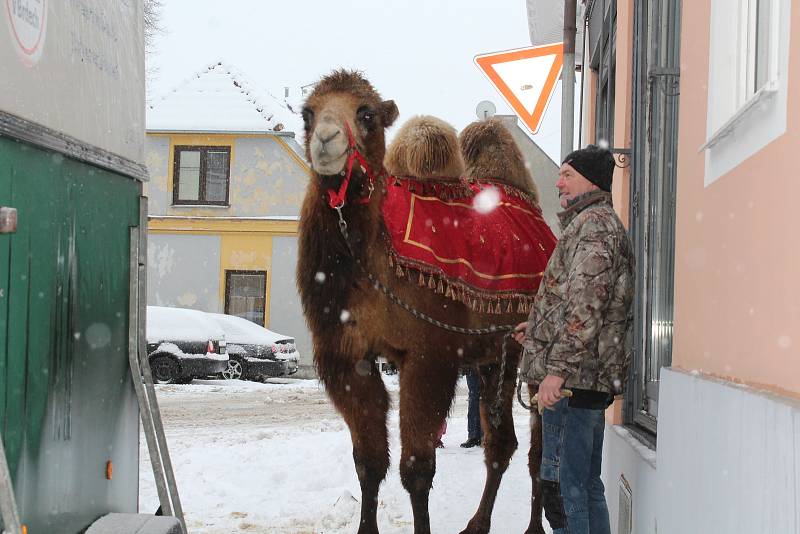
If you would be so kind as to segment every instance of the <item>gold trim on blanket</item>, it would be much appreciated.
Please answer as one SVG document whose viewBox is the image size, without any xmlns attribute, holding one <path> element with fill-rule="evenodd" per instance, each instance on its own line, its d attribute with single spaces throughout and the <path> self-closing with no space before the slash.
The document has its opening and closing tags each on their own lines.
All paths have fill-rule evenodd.
<svg viewBox="0 0 800 534">
<path fill-rule="evenodd" d="M 521 274 L 491 275 L 478 271 L 467 259 L 461 258 L 445 258 L 440 256 L 431 248 L 423 244 L 410 239 L 410 233 L 414 215 L 414 210 L 417 197 L 423 200 L 433 200 L 448 205 L 461 206 L 471 208 L 471 205 L 457 202 L 446 202 L 434 197 L 424 197 L 412 193 L 408 221 L 403 242 L 425 250 L 430 253 L 440 262 L 450 264 L 454 264 L 459 263 L 466 266 L 478 277 L 489 280 L 500 280 L 520 278 L 521 279 L 534 279 L 542 276 L 543 272 L 531 274 Z M 503 203 L 503 204 L 522 211 L 535 217 L 535 213 L 531 212 L 513 204 Z"/>
</svg>

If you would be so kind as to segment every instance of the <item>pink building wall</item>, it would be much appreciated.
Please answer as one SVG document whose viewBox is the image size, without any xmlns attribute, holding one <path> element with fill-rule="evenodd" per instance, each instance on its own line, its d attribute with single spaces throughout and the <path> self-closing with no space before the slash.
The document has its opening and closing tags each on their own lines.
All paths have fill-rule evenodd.
<svg viewBox="0 0 800 534">
<path fill-rule="evenodd" d="M 792 9 L 789 61 L 787 132 L 705 188 L 705 154 L 699 149 L 706 141 L 709 61 L 708 54 L 697 52 L 709 50 L 710 2 L 682 2 L 681 80 L 677 184 L 675 275 L 675 307 L 673 365 L 800 397 L 800 230 L 798 217 L 800 192 L 800 82 L 800 9 Z"/>
<path fill-rule="evenodd" d="M 632 145 L 632 74 L 633 60 L 630 45 L 633 41 L 633 21 L 634 9 L 633 0 L 617 0 L 617 41 L 615 79 L 614 147 L 630 149 Z M 629 228 L 630 194 L 630 156 L 626 156 L 626 166 L 615 170 L 612 186 L 612 191 L 614 207 L 626 228 Z"/>
</svg>

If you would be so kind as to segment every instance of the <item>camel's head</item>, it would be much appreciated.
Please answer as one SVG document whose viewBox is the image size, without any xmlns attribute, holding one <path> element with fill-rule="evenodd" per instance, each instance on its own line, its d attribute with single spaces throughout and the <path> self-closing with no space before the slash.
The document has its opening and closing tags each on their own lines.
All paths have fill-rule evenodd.
<svg viewBox="0 0 800 534">
<path fill-rule="evenodd" d="M 538 190 L 526 165 L 522 154 L 508 129 L 497 118 L 470 123 L 459 135 L 459 142 L 466 166 L 465 177 L 479 179 L 491 178 L 503 181 L 515 186 L 529 193 L 538 204 Z"/>
<path fill-rule="evenodd" d="M 385 165 L 389 173 L 396 176 L 410 176 L 420 178 L 432 178 L 436 177 L 459 178 L 464 171 L 464 164 L 459 148 L 456 130 L 446 122 L 431 116 L 418 116 L 408 120 L 400 129 L 386 152 Z"/>
<path fill-rule="evenodd" d="M 356 146 L 376 173 L 380 169 L 385 151 L 384 129 L 394 122 L 398 114 L 397 106 L 391 100 L 383 101 L 378 93 L 360 73 L 354 71 L 336 70 L 319 81 L 307 99 L 303 109 L 306 155 L 314 171 L 322 176 L 335 175 L 343 170 L 347 161 L 349 142 L 347 128 L 351 131 Z"/>
</svg>

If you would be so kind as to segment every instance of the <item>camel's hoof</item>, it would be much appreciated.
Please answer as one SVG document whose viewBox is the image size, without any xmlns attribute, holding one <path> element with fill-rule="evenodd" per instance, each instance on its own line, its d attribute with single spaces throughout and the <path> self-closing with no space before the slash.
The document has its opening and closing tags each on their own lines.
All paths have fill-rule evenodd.
<svg viewBox="0 0 800 534">
<path fill-rule="evenodd" d="M 536 526 L 529 526 L 527 530 L 526 530 L 524 534 L 547 534 L 543 527 L 540 525 Z"/>
</svg>

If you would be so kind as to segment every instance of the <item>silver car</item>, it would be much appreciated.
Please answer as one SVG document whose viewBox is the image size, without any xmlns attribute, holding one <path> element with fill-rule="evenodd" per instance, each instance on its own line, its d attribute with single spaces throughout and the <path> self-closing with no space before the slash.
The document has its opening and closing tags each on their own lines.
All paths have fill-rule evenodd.
<svg viewBox="0 0 800 534">
<path fill-rule="evenodd" d="M 227 379 L 243 379 L 260 380 L 270 377 L 288 376 L 297 372 L 299 357 L 293 338 L 276 333 L 241 317 L 224 314 L 207 313 L 207 315 L 217 322 L 225 335 L 229 360 L 227 368 L 220 374 Z"/>
</svg>

